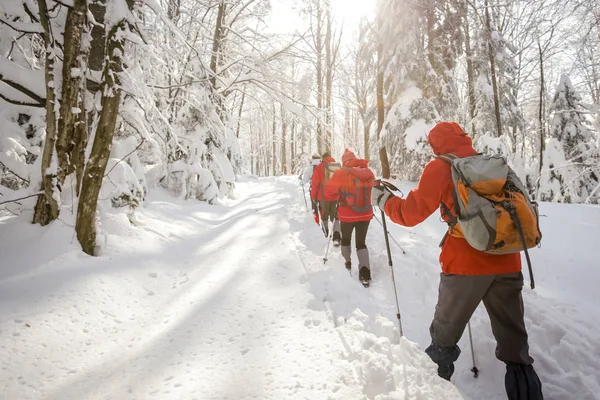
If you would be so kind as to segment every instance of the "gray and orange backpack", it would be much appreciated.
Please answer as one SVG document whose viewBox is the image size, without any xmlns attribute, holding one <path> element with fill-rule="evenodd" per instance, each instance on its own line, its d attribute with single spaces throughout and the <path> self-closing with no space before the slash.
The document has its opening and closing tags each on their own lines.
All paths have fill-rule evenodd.
<svg viewBox="0 0 600 400">
<path fill-rule="evenodd" d="M 492 254 L 506 254 L 524 251 L 529 267 L 532 289 L 535 287 L 528 250 L 540 244 L 542 236 L 539 226 L 538 204 L 532 201 L 525 187 L 514 171 L 510 169 L 505 158 L 495 155 L 482 155 L 460 158 L 452 154 L 445 154 L 437 157 L 451 165 L 453 188 L 454 209 L 450 210 L 443 202 L 441 206 L 449 221 L 448 234 L 455 237 L 464 238 L 473 249 Z"/>
</svg>

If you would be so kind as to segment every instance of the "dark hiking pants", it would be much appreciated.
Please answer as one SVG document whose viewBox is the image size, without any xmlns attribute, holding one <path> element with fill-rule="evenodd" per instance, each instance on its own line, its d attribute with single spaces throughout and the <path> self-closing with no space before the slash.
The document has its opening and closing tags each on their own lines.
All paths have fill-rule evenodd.
<svg viewBox="0 0 600 400">
<path fill-rule="evenodd" d="M 329 236 L 329 222 L 332 222 L 333 238 L 334 240 L 339 239 L 340 235 L 340 223 L 337 218 L 337 202 L 335 201 L 331 202 L 321 201 L 319 205 L 321 213 L 321 222 L 322 226 L 325 236 Z"/>
<path fill-rule="evenodd" d="M 355 235 L 357 254 L 359 261 L 359 268 L 363 266 L 370 268 L 369 256 L 366 244 L 366 238 L 370 221 L 361 221 L 357 222 L 341 222 L 341 231 L 342 235 L 341 244 L 341 252 L 347 263 L 351 261 L 351 244 L 353 231 L 355 231 Z"/>
<path fill-rule="evenodd" d="M 496 357 L 507 364 L 505 383 L 509 400 L 542 399 L 541 384 L 532 366 L 533 360 L 529 354 L 528 337 L 524 321 L 524 309 L 522 297 L 523 276 L 521 272 L 507 274 L 474 276 L 441 274 L 438 299 L 433 320 L 430 329 L 432 344 L 426 349 L 427 353 L 438 366 L 438 372 L 441 377 L 449 380 L 454 370 L 454 363 L 460 354 L 460 350 L 457 344 L 463 333 L 467 324 L 478 305 L 482 300 L 490 318 L 493 334 L 497 342 Z"/>
<path fill-rule="evenodd" d="M 319 204 L 321 213 L 321 218 L 323 219 L 321 220 L 334 222 L 337 218 L 337 202 L 335 201 L 331 202 L 325 201 L 321 201 Z"/>
</svg>

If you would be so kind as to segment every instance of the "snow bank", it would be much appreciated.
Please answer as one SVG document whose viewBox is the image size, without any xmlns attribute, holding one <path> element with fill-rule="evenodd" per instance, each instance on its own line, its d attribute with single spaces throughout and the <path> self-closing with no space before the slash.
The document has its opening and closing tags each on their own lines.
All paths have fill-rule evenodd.
<svg viewBox="0 0 600 400">
<path fill-rule="evenodd" d="M 106 175 L 103 180 L 100 195 L 100 200 L 110 200 L 112 206 L 118 208 L 127 206 L 131 208 L 135 208 L 141 205 L 144 199 L 144 190 L 131 166 L 121 159 L 111 158 L 108 162 L 106 171 Z"/>
<path fill-rule="evenodd" d="M 436 367 L 422 351 L 430 342 L 428 330 L 437 298 L 439 240 L 445 228 L 436 214 L 418 227 L 407 229 L 390 223 L 392 253 L 405 338 L 399 338 L 393 287 L 381 226 L 373 219 L 367 239 L 371 256 L 373 283 L 368 290 L 346 271 L 338 249 L 330 248 L 326 266 L 322 261 L 327 242 L 305 208 L 296 177 L 276 179 L 241 179 L 234 199 L 224 199 L 218 206 L 175 200 L 154 190 L 146 206 L 132 215 L 112 208 L 99 215 L 105 244 L 101 257 L 87 257 L 80 250 L 64 212 L 56 222 L 45 228 L 30 224 L 31 215 L 0 219 L 0 348 L 5 350 L 0 369 L 0 393 L 8 399 L 195 399 L 364 399 L 375 400 L 420 399 L 504 399 L 504 365 L 494 357 L 495 343 L 484 307 L 479 307 L 471 320 L 479 379 L 472 378 L 470 349 L 466 335 L 458 342 L 463 351 L 451 383 L 436 377 Z M 600 207 L 541 204 L 542 248 L 531 250 L 537 285 L 536 290 L 523 289 L 531 352 L 548 398 L 593 400 L 600 391 L 600 355 L 596 338 L 600 325 L 597 257 L 594 251 L 600 231 Z M 406 194 L 414 185 L 399 183 Z"/>
</svg>

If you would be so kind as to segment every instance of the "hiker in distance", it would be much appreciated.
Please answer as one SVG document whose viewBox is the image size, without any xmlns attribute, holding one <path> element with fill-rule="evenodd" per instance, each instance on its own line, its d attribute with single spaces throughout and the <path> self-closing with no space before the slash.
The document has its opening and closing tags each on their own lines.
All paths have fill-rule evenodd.
<svg viewBox="0 0 600 400">
<path fill-rule="evenodd" d="M 314 153 L 311 158 L 311 162 L 309 166 L 307 166 L 303 173 L 299 176 L 300 184 L 302 186 L 306 185 L 307 183 L 311 183 L 312 178 L 315 167 L 321 162 L 321 157 L 318 153 Z"/>
<path fill-rule="evenodd" d="M 372 193 L 372 202 L 387 214 L 394 223 L 409 227 L 420 224 L 439 208 L 442 217 L 450 226 L 441 245 L 440 263 L 442 270 L 440 277 L 439 293 L 433 321 L 430 327 L 432 341 L 426 352 L 437 365 L 439 376 L 449 380 L 454 371 L 454 363 L 459 356 L 460 350 L 457 344 L 478 304 L 482 301 L 489 315 L 493 333 L 497 343 L 496 357 L 506 364 L 505 386 L 509 400 L 534 400 L 543 399 L 541 383 L 533 367 L 533 358 L 529 355 L 528 336 L 524 321 L 524 308 L 522 296 L 523 278 L 521 270 L 521 257 L 519 253 L 495 254 L 477 250 L 465 239 L 470 233 L 461 225 L 470 221 L 458 219 L 454 198 L 461 203 L 464 193 L 453 194 L 455 184 L 451 172 L 452 159 L 476 156 L 471 139 L 456 122 L 441 122 L 430 131 L 427 142 L 437 157 L 428 163 L 422 173 L 417 188 L 411 191 L 405 199 L 397 197 L 383 187 L 374 187 Z M 464 187 L 471 203 L 477 198 L 471 187 Z M 515 175 L 511 170 L 508 174 L 508 181 Z M 519 193 L 507 194 L 516 198 Z M 491 242 L 495 247 L 504 245 Z M 473 223 L 480 223 L 484 216 L 479 219 Z M 496 226 L 499 235 L 502 227 Z M 496 207 L 494 203 L 488 202 L 489 206 Z M 485 169 L 489 164 L 479 166 Z M 498 224 L 505 223 L 498 218 Z"/>
<path fill-rule="evenodd" d="M 366 240 L 369 224 L 373 216 L 373 209 L 371 203 L 371 191 L 375 177 L 373 173 L 368 167 L 368 160 L 358 159 L 352 151 L 346 149 L 342 157 L 342 168 L 335 172 L 331 179 L 325 184 L 325 200 L 331 202 L 339 202 L 338 211 L 338 216 L 341 223 L 341 253 L 345 260 L 345 266 L 350 272 L 351 268 L 351 242 L 353 230 L 355 233 L 356 248 L 358 261 L 359 280 L 367 287 L 371 279 L 369 256 Z"/>
<path fill-rule="evenodd" d="M 319 225 L 319 215 L 321 218 L 321 227 L 326 238 L 329 237 L 329 222 L 332 223 L 333 234 L 332 239 L 334 246 L 339 247 L 341 240 L 340 223 L 337 217 L 337 201 L 327 201 L 324 196 L 324 188 L 326 183 L 341 166 L 335 160 L 327 150 L 322 155 L 322 160 L 315 168 L 312 176 L 310 193 L 314 220 Z"/>
</svg>

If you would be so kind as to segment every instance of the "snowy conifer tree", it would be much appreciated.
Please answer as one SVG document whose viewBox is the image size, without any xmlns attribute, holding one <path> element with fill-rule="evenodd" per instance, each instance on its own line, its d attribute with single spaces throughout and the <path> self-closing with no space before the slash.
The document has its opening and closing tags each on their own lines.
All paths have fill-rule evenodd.
<svg viewBox="0 0 600 400">
<path fill-rule="evenodd" d="M 561 78 L 554 97 L 553 106 L 554 115 L 552 121 L 551 136 L 544 156 L 539 195 L 541 200 L 574 203 L 589 201 L 599 202 L 594 195 L 599 183 L 598 149 L 594 133 L 587 118 L 587 112 L 580 104 L 581 98 L 576 92 L 568 76 L 563 74 Z"/>
</svg>

